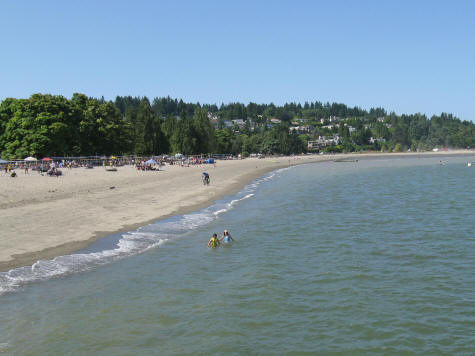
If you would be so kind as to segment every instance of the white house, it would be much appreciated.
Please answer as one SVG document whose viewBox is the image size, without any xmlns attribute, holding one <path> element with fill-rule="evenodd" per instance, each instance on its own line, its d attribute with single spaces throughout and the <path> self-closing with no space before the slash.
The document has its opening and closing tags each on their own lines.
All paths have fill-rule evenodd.
<svg viewBox="0 0 475 356">
<path fill-rule="evenodd" d="M 384 138 L 375 138 L 371 137 L 369 140 L 370 143 L 373 144 L 377 142 L 386 142 L 386 139 Z"/>
</svg>

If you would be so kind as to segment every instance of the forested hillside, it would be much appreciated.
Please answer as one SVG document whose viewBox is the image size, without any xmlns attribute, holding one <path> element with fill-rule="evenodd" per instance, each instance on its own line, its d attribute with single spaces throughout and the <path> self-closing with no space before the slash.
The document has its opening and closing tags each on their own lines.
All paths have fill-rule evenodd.
<svg viewBox="0 0 475 356">
<path fill-rule="evenodd" d="M 178 152 L 186 154 L 230 153 L 246 155 L 252 153 L 277 153 L 288 154 L 305 152 L 312 141 L 321 143 L 316 150 L 335 151 L 381 150 L 385 151 L 424 150 L 440 147 L 467 148 L 475 146 L 475 123 L 467 121 L 462 121 L 450 114 L 443 114 L 429 118 L 422 114 L 402 115 L 387 112 L 381 108 L 373 108 L 369 111 L 336 103 L 288 103 L 282 106 L 272 104 L 234 103 L 217 105 L 213 104 L 188 103 L 168 97 L 154 98 L 151 103 L 147 97 L 117 97 L 114 102 L 88 97 L 83 94 L 74 94 L 70 100 L 60 95 L 36 94 L 27 99 L 7 98 L 0 103 L 0 152 L 3 159 L 23 158 L 30 155 L 39 156 L 64 156 L 126 154 L 147 155 Z"/>
</svg>

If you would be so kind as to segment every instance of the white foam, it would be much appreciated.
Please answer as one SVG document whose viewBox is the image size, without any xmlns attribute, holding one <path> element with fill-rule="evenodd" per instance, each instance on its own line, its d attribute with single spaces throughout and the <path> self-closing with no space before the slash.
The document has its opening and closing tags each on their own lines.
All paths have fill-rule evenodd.
<svg viewBox="0 0 475 356">
<path fill-rule="evenodd" d="M 221 209 L 217 211 L 213 213 L 213 214 L 217 216 L 218 215 L 220 214 L 228 211 L 228 209 Z"/>
<path fill-rule="evenodd" d="M 137 230 L 123 234 L 114 248 L 91 253 L 79 253 L 57 257 L 50 260 L 41 260 L 36 262 L 31 266 L 16 268 L 9 271 L 0 273 L 0 295 L 13 291 L 19 287 L 36 281 L 40 281 L 62 276 L 88 271 L 94 268 L 134 255 L 140 254 L 148 250 L 159 246 L 169 240 L 209 223 L 218 218 L 218 216 L 230 210 L 238 203 L 254 196 L 255 192 L 261 183 L 272 179 L 285 168 L 271 173 L 254 181 L 248 185 L 231 200 L 226 202 L 217 202 L 208 208 L 201 211 L 176 217 L 142 227 Z"/>
</svg>

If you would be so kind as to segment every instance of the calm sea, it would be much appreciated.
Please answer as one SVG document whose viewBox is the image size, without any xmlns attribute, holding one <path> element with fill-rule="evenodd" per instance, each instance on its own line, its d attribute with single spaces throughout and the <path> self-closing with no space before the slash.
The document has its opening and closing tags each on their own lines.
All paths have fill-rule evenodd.
<svg viewBox="0 0 475 356">
<path fill-rule="evenodd" d="M 124 234 L 107 237 L 79 253 L 0 274 L 0 354 L 29 355 L 309 355 L 319 354 L 352 355 L 359 354 L 382 355 L 470 355 L 475 353 L 475 167 L 466 166 L 475 156 L 437 158 L 371 159 L 349 162 L 312 164 L 276 171 L 252 183 L 235 196 L 228 197 L 197 213 L 176 217 Z M 205 248 L 212 232 L 220 234 L 227 228 L 236 241 L 233 245 L 214 249 Z"/>
</svg>

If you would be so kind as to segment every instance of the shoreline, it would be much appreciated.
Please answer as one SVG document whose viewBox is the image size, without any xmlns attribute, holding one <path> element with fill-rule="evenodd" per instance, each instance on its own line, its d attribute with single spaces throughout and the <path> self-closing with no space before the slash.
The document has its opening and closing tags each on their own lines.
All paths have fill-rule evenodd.
<svg viewBox="0 0 475 356">
<path fill-rule="evenodd" d="M 99 239 L 114 234 L 136 230 L 138 228 L 162 220 L 175 216 L 198 211 L 209 206 L 217 200 L 229 195 L 235 194 L 241 190 L 248 184 L 254 180 L 268 173 L 281 168 L 289 167 L 289 163 L 279 163 L 268 167 L 258 168 L 254 172 L 249 172 L 239 177 L 238 181 L 234 182 L 228 186 L 218 194 L 214 194 L 204 201 L 179 206 L 167 214 L 160 215 L 150 219 L 120 226 L 120 228 L 111 230 L 98 230 L 94 231 L 93 235 L 87 239 L 72 241 L 68 241 L 62 244 L 55 246 L 46 247 L 42 250 L 10 255 L 11 259 L 4 261 L 0 260 L 0 272 L 5 272 L 12 269 L 31 265 L 39 260 L 45 260 L 52 259 L 59 256 L 71 254 L 87 247 Z M 329 161 L 330 159 L 325 160 L 312 160 L 301 162 L 292 163 L 291 166 L 309 163 Z"/>
<path fill-rule="evenodd" d="M 112 234 L 131 231 L 143 226 L 174 216 L 197 211 L 207 207 L 220 198 L 237 193 L 254 180 L 270 172 L 281 168 L 303 164 L 333 161 L 337 159 L 392 158 L 421 158 L 475 155 L 475 151 L 458 151 L 431 152 L 421 153 L 363 153 L 277 157 L 262 159 L 249 158 L 244 160 L 226 161 L 218 161 L 216 168 L 210 166 L 196 166 L 184 168 L 177 166 L 167 166 L 163 172 L 137 172 L 131 167 L 121 167 L 120 171 L 126 175 L 123 179 L 97 169 L 95 173 L 84 171 L 77 171 L 71 186 L 57 188 L 60 195 L 43 202 L 45 182 L 51 183 L 56 187 L 61 187 L 61 181 L 50 177 L 22 177 L 39 184 L 25 192 L 26 197 L 21 196 L 21 189 L 16 200 L 0 207 L 0 211 L 11 212 L 5 217 L 0 217 L 0 223 L 12 220 L 4 236 L 0 237 L 0 246 L 8 251 L 21 251 L 17 253 L 0 253 L 0 272 L 31 265 L 37 261 L 73 253 L 86 247 L 101 238 Z M 85 209 L 87 214 L 78 217 L 89 219 L 83 228 L 78 227 L 73 236 L 64 237 L 64 232 L 51 229 L 49 224 L 62 219 L 65 225 L 76 225 L 77 217 L 70 212 L 76 209 Z M 141 201 L 134 201 L 146 195 L 147 188 L 156 189 L 161 198 L 166 194 L 170 199 L 170 206 L 156 210 L 161 201 L 148 197 Z M 203 169 L 209 170 L 212 180 L 210 187 L 203 187 L 198 179 Z M 55 213 L 53 221 L 44 219 L 49 208 Z M 18 225 L 22 220 L 22 216 L 29 216 L 29 221 L 26 229 L 23 224 Z M 190 194 L 181 194 L 184 186 L 192 190 Z M 20 241 L 26 232 L 33 235 L 24 241 Z M 104 219 L 105 223 L 94 224 L 95 218 Z M 11 182 L 1 178 L 0 187 Z M 129 209 L 135 211 L 130 218 L 126 213 Z M 66 176 L 58 179 L 66 180 L 70 178 L 66 170 Z M 94 175 L 103 180 L 98 185 Z M 108 225 L 118 227 L 114 229 L 102 228 Z M 123 204 L 122 200 L 133 200 L 128 204 Z M 172 173 L 167 177 L 159 176 L 166 173 Z M 30 239 L 42 239 L 36 240 L 29 246 Z M 117 184 L 113 189 L 106 185 Z M 135 183 L 144 185 L 137 189 Z M 100 204 L 95 204 L 95 198 L 100 200 Z M 42 236 L 52 234 L 54 238 Z M 121 206 L 114 210 L 116 203 Z M 94 210 L 99 214 L 94 217 Z M 56 192 L 50 189 L 47 193 Z M 143 210 L 142 203 L 146 206 Z"/>
</svg>

